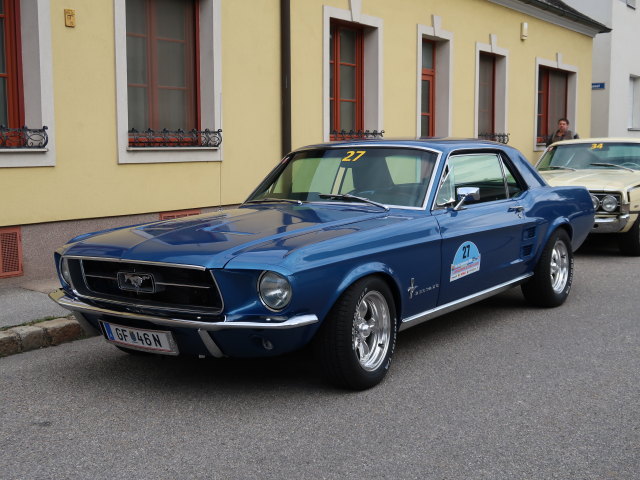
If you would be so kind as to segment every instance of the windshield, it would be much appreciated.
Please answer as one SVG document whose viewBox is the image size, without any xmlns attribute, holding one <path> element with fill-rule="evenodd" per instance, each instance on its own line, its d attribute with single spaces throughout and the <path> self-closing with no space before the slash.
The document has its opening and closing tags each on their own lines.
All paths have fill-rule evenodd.
<svg viewBox="0 0 640 480">
<path fill-rule="evenodd" d="M 640 143 L 586 143 L 559 145 L 549 148 L 542 157 L 537 166 L 538 170 L 587 169 L 609 169 L 614 168 L 639 170 L 640 166 Z"/>
<path fill-rule="evenodd" d="M 422 207 L 437 155 L 435 152 L 397 148 L 369 148 L 361 146 L 349 148 L 308 150 L 296 153 L 286 164 L 271 174 L 249 198 L 247 202 L 286 200 L 309 202 L 359 202 L 364 203 L 368 200 L 385 205 L 413 207 Z"/>
</svg>

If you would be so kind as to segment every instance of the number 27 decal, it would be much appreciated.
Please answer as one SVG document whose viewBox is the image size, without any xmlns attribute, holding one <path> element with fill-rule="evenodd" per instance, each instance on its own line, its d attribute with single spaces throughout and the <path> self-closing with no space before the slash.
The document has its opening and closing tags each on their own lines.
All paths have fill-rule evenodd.
<svg viewBox="0 0 640 480">
<path fill-rule="evenodd" d="M 366 152 L 367 151 L 348 151 L 346 156 L 341 160 L 344 162 L 348 162 L 350 161 L 355 162 L 363 156 Z"/>
</svg>

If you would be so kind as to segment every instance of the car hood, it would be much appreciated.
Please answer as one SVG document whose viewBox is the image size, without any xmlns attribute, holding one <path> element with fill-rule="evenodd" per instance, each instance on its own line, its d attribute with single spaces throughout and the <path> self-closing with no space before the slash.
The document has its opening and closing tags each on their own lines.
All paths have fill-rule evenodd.
<svg viewBox="0 0 640 480">
<path fill-rule="evenodd" d="M 593 191 L 623 191 L 629 188 L 640 184 L 640 171 L 633 171 L 614 169 L 608 170 L 600 169 L 596 170 L 590 169 L 588 170 L 574 170 L 576 171 L 563 170 L 541 171 L 539 172 L 548 183 L 553 186 L 584 186 Z"/>
<path fill-rule="evenodd" d="M 65 255 L 88 257 L 113 258 L 125 260 L 201 266 L 207 268 L 222 268 L 232 260 L 248 252 L 265 264 L 275 263 L 293 252 L 311 244 L 398 222 L 403 216 L 389 214 L 376 207 L 335 205 L 310 205 L 242 206 L 235 209 L 101 232 L 71 241 L 63 251 Z"/>
</svg>

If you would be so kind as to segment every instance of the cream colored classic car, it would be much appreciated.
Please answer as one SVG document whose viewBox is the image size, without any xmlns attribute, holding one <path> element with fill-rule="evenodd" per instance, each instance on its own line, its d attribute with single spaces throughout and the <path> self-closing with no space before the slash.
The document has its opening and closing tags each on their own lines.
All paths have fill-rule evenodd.
<svg viewBox="0 0 640 480">
<path fill-rule="evenodd" d="M 620 138 L 592 138 L 557 142 L 550 145 L 535 166 L 548 183 L 553 186 L 569 186 L 580 185 L 588 188 L 596 211 L 595 220 L 591 233 L 614 233 L 618 235 L 620 252 L 629 255 L 640 255 L 640 139 Z"/>
</svg>

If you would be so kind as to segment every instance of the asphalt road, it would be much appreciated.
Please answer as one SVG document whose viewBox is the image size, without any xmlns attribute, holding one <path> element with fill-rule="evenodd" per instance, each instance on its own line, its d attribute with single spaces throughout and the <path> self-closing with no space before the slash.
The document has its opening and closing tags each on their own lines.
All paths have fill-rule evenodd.
<svg viewBox="0 0 640 480">
<path fill-rule="evenodd" d="M 534 309 L 526 306 L 518 289 L 400 334 L 391 372 L 380 386 L 358 394 L 329 388 L 314 370 L 312 359 L 304 353 L 266 361 L 194 360 L 129 356 L 95 338 L 0 359 L 0 479 L 255 479 L 598 479 L 637 479 L 640 475 L 640 315 L 636 304 L 640 283 L 640 258 L 621 257 L 607 242 L 592 243 L 577 254 L 574 287 L 567 303 L 558 309 Z"/>
</svg>

